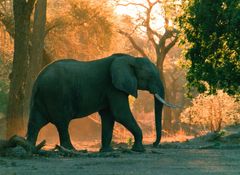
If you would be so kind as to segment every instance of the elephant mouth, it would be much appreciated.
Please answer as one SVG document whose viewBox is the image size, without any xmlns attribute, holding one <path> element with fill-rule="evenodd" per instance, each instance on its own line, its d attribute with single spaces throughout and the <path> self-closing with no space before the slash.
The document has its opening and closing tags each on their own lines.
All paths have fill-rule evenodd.
<svg viewBox="0 0 240 175">
<path fill-rule="evenodd" d="M 149 91 L 150 94 L 154 96 L 155 96 L 156 92 L 154 91 Z"/>
<path fill-rule="evenodd" d="M 149 89 L 149 92 L 154 95 L 155 94 L 157 93 L 157 90 L 153 89 Z"/>
</svg>

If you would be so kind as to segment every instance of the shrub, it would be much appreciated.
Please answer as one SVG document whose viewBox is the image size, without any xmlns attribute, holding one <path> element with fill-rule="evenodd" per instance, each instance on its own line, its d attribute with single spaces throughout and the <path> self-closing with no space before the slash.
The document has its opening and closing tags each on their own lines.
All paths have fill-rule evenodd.
<svg viewBox="0 0 240 175">
<path fill-rule="evenodd" d="M 184 110 L 181 114 L 180 118 L 182 123 L 189 124 L 190 126 L 196 130 L 199 130 L 204 132 L 213 131 L 219 131 L 224 127 L 228 125 L 232 125 L 239 124 L 240 122 L 240 103 L 236 101 L 236 99 L 219 90 L 216 95 L 211 95 L 201 94 L 196 97 L 192 102 L 192 106 L 189 107 Z"/>
</svg>

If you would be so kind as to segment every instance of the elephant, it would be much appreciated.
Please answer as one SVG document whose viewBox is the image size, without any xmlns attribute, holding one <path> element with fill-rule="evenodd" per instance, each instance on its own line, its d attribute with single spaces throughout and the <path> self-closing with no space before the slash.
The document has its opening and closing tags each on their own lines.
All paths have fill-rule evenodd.
<svg viewBox="0 0 240 175">
<path fill-rule="evenodd" d="M 110 56 L 100 59 L 92 61 L 80 61 L 72 59 L 64 59 L 56 61 L 48 65 L 40 72 L 33 85 L 30 107 L 30 111 L 27 132 L 27 140 L 35 145 L 40 129 L 47 124 L 51 123 L 55 125 L 59 134 L 60 141 L 60 145 L 69 149 L 74 149 L 69 136 L 68 127 L 71 120 L 73 119 L 85 117 L 95 112 L 99 113 L 101 120 L 101 125 L 102 131 L 100 152 L 112 151 L 111 143 L 114 125 L 115 122 L 120 123 L 130 131 L 134 137 L 134 143 L 132 147 L 132 151 L 142 152 L 145 150 L 142 142 L 143 137 L 141 129 L 134 118 L 129 106 L 128 96 L 131 95 L 137 98 L 138 94 L 138 90 L 146 90 L 154 95 L 156 136 L 155 147 L 159 144 L 161 138 L 162 118 L 162 112 L 163 104 L 173 107 L 175 107 L 164 101 L 164 90 L 159 71 L 155 65 L 146 57 L 135 57 L 127 54 L 117 53 Z"/>
</svg>

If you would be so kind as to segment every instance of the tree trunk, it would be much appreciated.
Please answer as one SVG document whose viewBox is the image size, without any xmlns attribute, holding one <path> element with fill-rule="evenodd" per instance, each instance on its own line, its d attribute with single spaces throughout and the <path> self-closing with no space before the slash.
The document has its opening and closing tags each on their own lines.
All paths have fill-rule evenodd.
<svg viewBox="0 0 240 175">
<path fill-rule="evenodd" d="M 14 54 L 12 72 L 10 76 L 10 83 L 9 102 L 7 110 L 7 138 L 11 137 L 11 136 L 16 134 L 23 135 L 24 133 L 23 129 L 24 123 L 23 112 L 23 108 L 25 92 L 25 80 L 27 73 L 28 64 L 29 56 L 28 54 L 29 50 L 29 46 L 30 24 L 30 16 L 32 11 L 32 7 L 29 4 L 31 1 L 26 2 L 25 0 L 13 0 L 13 6 L 15 25 L 14 48 Z"/>
<path fill-rule="evenodd" d="M 40 0 L 42 1 L 37 1 L 35 8 L 34 20 L 32 37 L 31 41 L 32 46 L 30 50 L 30 57 L 28 70 L 27 77 L 26 90 L 24 106 L 24 116 L 28 116 L 29 112 L 29 107 L 31 95 L 32 87 L 35 80 L 42 67 L 43 57 L 44 39 L 45 31 L 46 15 L 46 11 L 47 1 L 45 0 Z"/>
<path fill-rule="evenodd" d="M 178 86 L 179 86 L 177 82 L 177 79 L 174 78 L 174 76 L 172 76 L 171 88 L 169 88 L 169 96 L 171 100 L 171 101 L 173 104 L 177 104 L 179 100 L 180 96 L 178 96 L 178 95 L 180 91 Z M 172 121 L 171 124 L 172 126 L 171 125 L 171 130 L 174 134 L 177 130 L 178 132 L 180 128 L 180 117 L 179 119 L 181 111 L 180 109 L 173 109 L 175 110 L 171 110 L 171 117 Z M 184 94 L 184 92 L 181 93 Z"/>
<path fill-rule="evenodd" d="M 162 51 L 163 52 L 159 52 L 159 50 L 156 50 L 157 60 L 157 66 L 160 72 L 160 77 L 163 83 L 165 94 L 165 100 L 168 102 L 170 102 L 168 90 L 166 85 L 166 81 L 164 76 L 163 67 L 164 60 L 166 56 L 166 54 Z M 163 130 L 168 131 L 166 132 L 171 132 L 171 122 L 172 118 L 171 113 L 171 109 L 168 107 L 164 107 L 163 110 L 163 125 L 162 123 Z"/>
</svg>

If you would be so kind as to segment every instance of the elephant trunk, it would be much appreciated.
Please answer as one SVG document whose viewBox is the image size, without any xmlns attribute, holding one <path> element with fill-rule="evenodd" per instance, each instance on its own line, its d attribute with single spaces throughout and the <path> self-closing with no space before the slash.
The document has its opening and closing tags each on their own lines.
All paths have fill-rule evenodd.
<svg viewBox="0 0 240 175">
<path fill-rule="evenodd" d="M 153 146 L 158 146 L 160 142 L 161 138 L 162 122 L 162 113 L 163 103 L 160 102 L 156 96 L 154 96 L 155 113 L 155 120 L 156 136 L 156 140 L 153 144 Z M 162 95 L 161 95 L 162 97 L 164 96 Z"/>
</svg>

